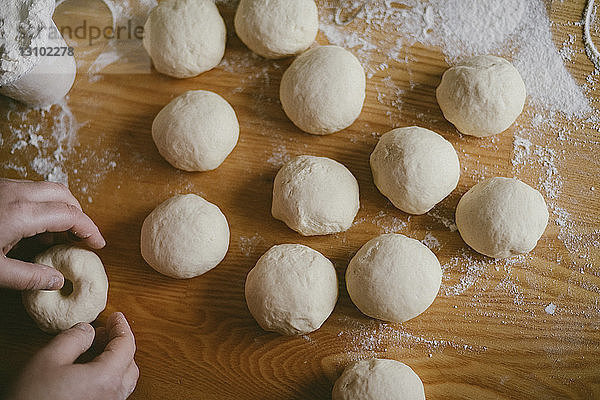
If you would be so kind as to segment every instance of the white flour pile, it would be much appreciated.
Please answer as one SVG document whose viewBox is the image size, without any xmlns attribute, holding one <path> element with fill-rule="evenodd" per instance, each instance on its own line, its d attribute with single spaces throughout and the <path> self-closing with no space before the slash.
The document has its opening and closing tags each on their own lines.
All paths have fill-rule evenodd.
<svg viewBox="0 0 600 400">
<path fill-rule="evenodd" d="M 321 30 L 330 42 L 353 50 L 362 61 L 370 76 L 392 64 L 406 62 L 406 48 L 418 42 L 424 45 L 440 47 L 450 64 L 476 54 L 494 54 L 504 56 L 512 60 L 524 78 L 530 99 L 546 109 L 562 112 L 569 116 L 582 116 L 592 111 L 582 90 L 567 71 L 553 42 L 545 3 L 541 0 L 480 0 L 476 1 L 454 0 L 401 0 L 369 0 L 363 10 L 348 27 L 340 27 L 334 23 L 334 16 L 340 1 L 324 1 L 325 12 L 321 12 Z M 356 0 L 343 3 L 355 8 L 366 1 Z M 376 32 L 394 32 L 382 39 Z M 373 61 L 382 57 L 386 58 L 384 62 L 374 66 Z M 355 32 L 349 32 L 353 28 L 360 28 Z"/>
<path fill-rule="evenodd" d="M 21 48 L 44 47 L 46 43 L 51 23 L 53 0 L 5 0 L 8 4 L 4 3 L 0 10 L 0 86 L 13 82 L 32 69 L 38 62 L 39 57 L 35 55 L 21 56 Z"/>
</svg>

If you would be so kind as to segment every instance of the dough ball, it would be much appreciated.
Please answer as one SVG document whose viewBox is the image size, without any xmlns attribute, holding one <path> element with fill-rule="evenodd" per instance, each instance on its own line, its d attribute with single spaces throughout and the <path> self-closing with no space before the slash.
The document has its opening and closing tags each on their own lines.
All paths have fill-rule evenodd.
<svg viewBox="0 0 600 400">
<path fill-rule="evenodd" d="M 410 214 L 423 214 L 427 212 L 452 192 L 456 188 L 460 175 L 459 159 L 452 144 L 436 133 L 427 129 L 415 126 L 411 127 L 394 129 L 381 137 L 370 158 L 370 163 L 375 184 L 381 193 L 385 196 L 399 209 Z"/>
<path fill-rule="evenodd" d="M 438 259 L 430 249 L 419 241 L 400 234 L 384 234 L 369 241 L 357 252 L 350 262 L 346 272 L 346 283 L 349 294 L 355 305 L 366 315 L 381 320 L 400 323 L 412 319 L 425 311 L 433 302 L 440 288 L 442 272 Z"/>
<path fill-rule="evenodd" d="M 220 209 L 215 205 L 194 194 L 175 196 L 167 200 L 154 209 L 144 221 L 141 232 L 141 253 L 146 262 L 158 272 L 173 278 L 182 279 L 195 277 L 205 273 L 219 264 L 225 256 L 228 250 L 230 233 L 227 221 Z"/>
<path fill-rule="evenodd" d="M 370 359 L 356 362 L 347 367 L 335 384 L 333 389 L 332 400 L 425 400 L 424 386 L 418 375 L 406 364 L 391 359 Z"/>
<path fill-rule="evenodd" d="M 365 96 L 365 73 L 360 63 L 355 56 L 343 48 L 335 46 L 321 46 L 309 50 L 297 57 L 283 75 L 280 87 L 280 99 L 285 113 L 296 126 L 306 132 L 317 135 L 327 135 L 341 130 L 351 125 L 358 117 L 361 112 Z"/>
<path fill-rule="evenodd" d="M 509 128 L 521 113 L 525 102 L 526 94 L 525 85 L 519 73 L 509 61 L 499 57 L 485 55 L 474 57 L 447 70 L 443 75 L 442 80 L 436 91 L 437 100 L 445 118 L 453 124 L 461 133 L 479 137 L 486 137 L 500 133 Z"/>
<path fill-rule="evenodd" d="M 65 279 L 65 283 L 62 289 L 54 291 L 44 290 L 24 291 L 22 295 L 23 303 L 26 310 L 31 317 L 43 331 L 54 334 L 70 328 L 80 322 L 91 323 L 106 308 L 108 289 L 108 280 L 102 262 L 96 254 L 88 250 L 65 245 L 57 245 L 38 255 L 35 259 L 35 263 L 44 265 L 54 268 L 62 273 Z"/>
<path fill-rule="evenodd" d="M 282 167 L 277 174 L 274 181 L 272 212 L 273 217 L 284 222 L 292 229 L 305 236 L 323 235 L 345 231 L 350 228 L 359 208 L 359 189 L 357 181 L 350 171 L 343 165 L 328 158 L 303 155 L 294 158 Z"/>
<path fill-rule="evenodd" d="M 239 135 L 239 125 L 235 112 L 229 103 L 216 93 L 200 90 L 193 90 L 180 95 L 164 107 L 155 118 L 152 127 L 152 135 L 155 143 L 161 155 L 174 167 L 187 171 L 206 171 L 215 169 L 220 165 L 236 146 Z"/>
<path fill-rule="evenodd" d="M 150 56 L 157 71 L 176 78 L 187 78 L 196 76 L 215 67 L 221 60 L 224 54 L 226 39 L 226 26 L 213 1 L 209 0 L 163 0 L 151 12 L 144 26 L 144 33 L 143 44 Z"/>
<path fill-rule="evenodd" d="M 517 254 L 527 253 L 533 249 L 544 232 L 548 221 L 549 215 L 545 201 L 541 193 L 519 180 L 512 178 L 494 177 L 483 181 L 472 187 L 460 200 L 456 209 L 456 224 L 463 239 L 467 244 L 479 253 L 495 258 L 505 258 Z"/>
<path fill-rule="evenodd" d="M 333 264 L 320 253 L 306 246 L 298 244 L 284 244 L 271 247 L 259 260 L 256 265 L 248 274 L 245 286 L 245 295 L 248 307 L 252 315 L 263 329 L 288 335 L 305 334 L 318 330 L 332 312 L 337 301 L 338 291 L 337 277 Z"/>
<path fill-rule="evenodd" d="M 319 23 L 318 16 L 318 10 L 314 0 L 241 0 L 237 9 L 235 17 L 235 28 L 238 36 L 250 50 L 266 58 L 276 59 L 294 55 L 306 50 L 315 40 L 318 30 Z"/>
</svg>

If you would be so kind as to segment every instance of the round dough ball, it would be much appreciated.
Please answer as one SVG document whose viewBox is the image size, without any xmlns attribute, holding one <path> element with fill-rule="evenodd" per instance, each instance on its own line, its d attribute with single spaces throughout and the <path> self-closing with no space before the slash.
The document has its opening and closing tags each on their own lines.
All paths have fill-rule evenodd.
<svg viewBox="0 0 600 400">
<path fill-rule="evenodd" d="M 144 221 L 141 232 L 141 253 L 146 262 L 158 272 L 173 278 L 184 279 L 195 277 L 205 273 L 219 264 L 228 252 L 230 232 L 226 218 L 217 206 L 194 194 L 177 195 L 167 200 L 154 209 Z"/>
<path fill-rule="evenodd" d="M 318 10 L 314 0 L 241 0 L 237 9 L 234 22 L 237 35 L 250 50 L 266 58 L 276 59 L 294 55 L 306 50 L 315 40 L 318 30 L 319 23 L 318 16 Z"/>
<path fill-rule="evenodd" d="M 220 62 L 224 55 L 226 39 L 226 26 L 214 2 L 210 0 L 163 0 L 151 12 L 144 26 L 144 32 L 143 45 L 150 56 L 157 71 L 176 78 L 187 78 L 196 76 L 215 67 Z"/>
<path fill-rule="evenodd" d="M 533 249 L 544 232 L 548 221 L 549 215 L 546 203 L 541 193 L 523 182 L 513 178 L 494 177 L 480 182 L 471 188 L 460 200 L 456 209 L 456 225 L 464 241 L 477 252 L 495 258 L 505 258 L 517 254 L 527 253 Z"/>
<path fill-rule="evenodd" d="M 65 245 L 57 245 L 38 255 L 35 259 L 35 263 L 45 265 L 56 269 L 62 273 L 65 279 L 65 283 L 62 289 L 53 291 L 45 290 L 24 291 L 22 295 L 24 307 L 30 316 L 43 331 L 54 334 L 70 328 L 80 322 L 91 323 L 106 308 L 108 289 L 108 280 L 102 262 L 96 254 L 88 250 Z"/>
<path fill-rule="evenodd" d="M 460 166 L 457 154 L 451 143 L 433 131 L 423 128 L 415 126 L 411 127 L 394 129 L 381 137 L 370 158 L 370 163 L 375 184 L 381 193 L 385 196 L 399 209 L 410 214 L 423 214 L 427 212 L 452 192 L 456 188 L 460 175 Z"/>
<path fill-rule="evenodd" d="M 409 320 L 424 312 L 433 302 L 440 288 L 442 273 L 438 259 L 430 249 L 419 241 L 400 234 L 384 234 L 369 241 L 357 252 L 350 262 L 346 272 L 346 283 L 348 292 L 355 305 L 365 314 L 371 317 L 385 321 L 402 323 Z"/>
<path fill-rule="evenodd" d="M 288 335 L 305 334 L 318 330 L 332 312 L 337 301 L 338 291 L 337 277 L 333 263 L 320 253 L 306 246 L 298 244 L 284 244 L 274 246 L 261 256 L 254 268 L 248 274 L 245 286 L 245 296 L 249 310 L 258 323 L 264 330 L 277 332 Z"/>
<path fill-rule="evenodd" d="M 296 126 L 306 132 L 317 135 L 327 135 L 341 130 L 349 126 L 358 118 L 363 106 L 366 85 L 364 69 L 354 55 L 341 47 L 335 46 L 321 46 L 309 50 L 299 56 L 284 73 L 280 87 L 280 99 L 285 113 Z"/>
<path fill-rule="evenodd" d="M 406 364 L 391 359 L 370 359 L 356 362 L 347 367 L 334 385 L 332 396 L 332 400 L 425 400 L 424 386 L 418 375 Z"/>
<path fill-rule="evenodd" d="M 479 137 L 485 137 L 501 133 L 512 125 L 523 110 L 526 96 L 526 90 L 525 85 L 517 69 L 508 61 L 499 57 L 483 55 L 472 58 L 449 69 L 443 75 L 442 80 L 436 91 L 437 100 L 445 118 L 453 124 L 461 133 Z"/>
<path fill-rule="evenodd" d="M 359 208 L 359 189 L 357 181 L 350 171 L 342 164 L 328 158 L 303 155 L 294 158 L 284 165 L 277 174 L 274 181 L 272 212 L 273 217 L 284 222 L 292 229 L 305 236 L 323 235 L 346 231 L 350 228 Z"/>
<path fill-rule="evenodd" d="M 206 171 L 215 169 L 220 165 L 236 146 L 239 136 L 239 125 L 235 112 L 229 103 L 216 93 L 200 90 L 193 90 L 185 93 L 174 99 L 161 110 L 154 120 L 152 127 L 152 136 L 161 155 L 174 167 L 187 171 Z"/>
</svg>

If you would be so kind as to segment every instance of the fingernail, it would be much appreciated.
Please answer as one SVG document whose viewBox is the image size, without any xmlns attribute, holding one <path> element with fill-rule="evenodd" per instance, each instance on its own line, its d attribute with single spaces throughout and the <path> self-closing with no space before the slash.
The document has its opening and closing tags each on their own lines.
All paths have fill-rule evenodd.
<svg viewBox="0 0 600 400">
<path fill-rule="evenodd" d="M 58 290 L 62 288 L 64 284 L 64 279 L 62 275 L 53 275 L 50 279 L 48 284 L 48 288 L 51 290 Z"/>
<path fill-rule="evenodd" d="M 103 239 L 105 238 L 101 236 L 101 243 L 100 241 L 101 245 L 99 246 L 104 247 L 105 247 L 107 243 L 105 239 Z"/>
<path fill-rule="evenodd" d="M 73 326 L 73 328 L 81 330 L 85 332 L 89 332 L 92 328 L 93 329 L 91 325 L 87 323 L 83 322 L 80 322 Z"/>
</svg>

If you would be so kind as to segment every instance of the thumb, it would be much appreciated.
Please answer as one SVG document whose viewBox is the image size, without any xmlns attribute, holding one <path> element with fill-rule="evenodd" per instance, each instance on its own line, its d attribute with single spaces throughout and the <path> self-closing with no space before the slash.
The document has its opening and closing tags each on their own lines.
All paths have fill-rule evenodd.
<svg viewBox="0 0 600 400">
<path fill-rule="evenodd" d="M 29 263 L 5 257 L 0 255 L 0 287 L 21 290 L 59 290 L 63 285 L 64 279 L 61 273 L 55 269 L 44 265 Z"/>
<path fill-rule="evenodd" d="M 71 328 L 59 334 L 54 338 L 39 352 L 37 356 L 50 364 L 66 365 L 71 364 L 80 356 L 90 348 L 93 342 L 95 334 L 94 328 L 90 324 L 84 323 L 78 323 Z"/>
</svg>

